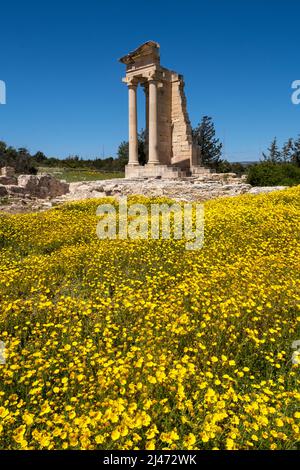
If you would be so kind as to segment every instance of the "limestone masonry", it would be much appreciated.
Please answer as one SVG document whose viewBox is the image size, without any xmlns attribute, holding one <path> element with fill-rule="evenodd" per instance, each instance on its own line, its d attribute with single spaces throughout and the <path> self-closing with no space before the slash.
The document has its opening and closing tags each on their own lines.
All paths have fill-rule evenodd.
<svg viewBox="0 0 300 470">
<path fill-rule="evenodd" d="M 167 197 L 175 200 L 188 201 L 196 201 L 200 202 L 219 197 L 230 197 L 246 193 L 257 194 L 286 189 L 282 186 L 266 187 L 253 187 L 245 182 L 245 178 L 239 178 L 234 174 L 226 173 L 228 174 L 216 174 L 178 178 L 174 180 L 168 179 L 147 178 L 127 179 L 118 179 L 84 182 L 78 182 L 70 183 L 70 188 L 68 193 L 52 200 L 53 203 L 59 203 L 90 198 L 99 198 L 110 196 L 117 198 L 136 194 L 148 197 Z"/>
<path fill-rule="evenodd" d="M 126 65 L 126 75 L 123 81 L 128 85 L 129 103 L 129 161 L 125 171 L 126 178 L 139 177 L 152 177 L 175 178 L 197 174 L 209 174 L 210 170 L 198 165 L 198 147 L 192 143 L 192 130 L 187 111 L 183 76 L 160 65 L 159 44 L 153 41 L 148 41 L 132 52 L 121 58 L 120 61 Z M 148 160 L 145 166 L 139 165 L 138 156 L 137 92 L 137 87 L 139 84 L 144 88 L 146 103 L 146 130 L 147 154 Z"/>
<path fill-rule="evenodd" d="M 20 175 L 16 177 L 14 168 L 10 167 L 1 167 L 0 184 L 0 197 L 12 196 L 21 197 L 33 197 L 43 199 L 57 197 L 67 193 L 69 190 L 69 184 L 63 181 L 60 181 L 48 174 L 34 175 Z"/>
<path fill-rule="evenodd" d="M 212 173 L 174 179 L 167 179 L 155 177 L 105 180 L 68 183 L 59 180 L 48 174 L 15 176 L 14 169 L 9 167 L 2 167 L 0 181 L 0 211 L 15 213 L 45 210 L 49 209 L 55 205 L 67 202 L 90 198 L 102 198 L 108 196 L 117 197 L 137 194 L 149 197 L 164 196 L 175 200 L 190 201 L 204 201 L 218 197 L 234 196 L 246 193 L 257 194 L 286 188 L 284 187 L 264 187 L 254 188 L 245 182 L 245 175 L 240 178 L 233 173 Z"/>
</svg>

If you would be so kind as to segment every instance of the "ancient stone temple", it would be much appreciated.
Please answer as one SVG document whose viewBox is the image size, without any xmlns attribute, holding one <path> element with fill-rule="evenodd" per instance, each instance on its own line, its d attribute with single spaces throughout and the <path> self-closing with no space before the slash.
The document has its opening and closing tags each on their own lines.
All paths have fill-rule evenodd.
<svg viewBox="0 0 300 470">
<path fill-rule="evenodd" d="M 125 171 L 125 176 L 129 178 L 134 177 L 156 177 L 171 178 L 209 172 L 209 171 L 198 165 L 198 147 L 192 143 L 192 131 L 186 107 L 183 76 L 160 65 L 159 43 L 148 41 L 119 60 L 126 65 L 126 77 L 122 79 L 128 85 L 129 101 L 129 161 Z M 139 84 L 144 88 L 146 103 L 146 127 L 147 163 L 143 166 L 139 165 L 138 156 L 138 147 L 137 98 L 137 88 Z"/>
</svg>

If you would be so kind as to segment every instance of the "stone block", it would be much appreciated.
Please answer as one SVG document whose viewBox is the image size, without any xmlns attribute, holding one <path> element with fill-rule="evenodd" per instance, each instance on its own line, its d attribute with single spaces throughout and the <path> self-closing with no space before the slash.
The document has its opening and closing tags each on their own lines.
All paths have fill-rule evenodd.
<svg viewBox="0 0 300 470">
<path fill-rule="evenodd" d="M 0 176 L 0 184 L 5 185 L 17 184 L 17 178 L 16 178 L 13 176 Z"/>
<path fill-rule="evenodd" d="M 172 178 L 179 178 L 185 175 L 181 169 L 173 166 L 165 165 L 154 165 L 148 164 L 144 166 L 140 166 L 128 165 L 125 168 L 125 177 L 128 178 L 167 178 L 165 179 Z"/>
<path fill-rule="evenodd" d="M 10 185 L 6 186 L 9 195 L 16 196 L 25 196 L 26 192 L 27 192 L 25 188 L 17 185 Z"/>
<path fill-rule="evenodd" d="M 7 166 L 5 166 L 1 168 L 1 175 L 4 176 L 9 177 L 13 177 L 15 174 L 15 168 L 13 167 Z"/>
<path fill-rule="evenodd" d="M 0 185 L 0 197 L 4 197 L 8 195 L 8 193 L 7 189 L 4 185 Z"/>
<path fill-rule="evenodd" d="M 19 187 L 24 188 L 24 190 L 34 196 L 39 198 L 56 197 L 65 194 L 69 191 L 69 184 L 65 182 L 58 180 L 51 175 L 47 174 L 43 174 L 41 175 L 20 175 L 18 178 L 18 183 Z"/>
</svg>

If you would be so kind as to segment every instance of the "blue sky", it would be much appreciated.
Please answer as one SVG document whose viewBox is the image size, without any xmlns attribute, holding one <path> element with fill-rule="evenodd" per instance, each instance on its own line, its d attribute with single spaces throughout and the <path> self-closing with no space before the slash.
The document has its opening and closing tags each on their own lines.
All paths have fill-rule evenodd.
<svg viewBox="0 0 300 470">
<path fill-rule="evenodd" d="M 300 107 L 291 103 L 291 83 L 300 78 L 299 56 L 300 50 L 299 39 L 300 4 L 298 0 L 265 0 L 157 1 L 66 1 L 48 0 L 36 2 L 29 0 L 25 2 L 11 0 L 0 5 L 0 79 L 7 83 L 7 105 L 0 105 L 0 139 L 16 147 L 26 146 L 32 153 L 42 149 L 48 156 L 64 157 L 74 153 L 85 157 L 116 155 L 118 144 L 127 137 L 127 90 L 121 79 L 125 73 L 124 66 L 116 60 L 149 39 L 160 42 L 162 64 L 183 74 L 185 78 L 188 109 L 192 125 L 196 125 L 205 113 L 213 117 L 218 135 L 224 144 L 226 157 L 230 160 L 255 160 L 268 145 L 273 137 L 277 136 L 280 143 L 300 133 Z M 144 101 L 141 91 L 139 97 L 139 128 L 144 125 Z"/>
</svg>

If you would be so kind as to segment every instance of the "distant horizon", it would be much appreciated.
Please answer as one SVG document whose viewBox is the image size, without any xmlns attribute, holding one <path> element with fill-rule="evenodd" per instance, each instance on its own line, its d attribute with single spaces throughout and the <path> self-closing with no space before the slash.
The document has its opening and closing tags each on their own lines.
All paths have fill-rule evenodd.
<svg viewBox="0 0 300 470">
<path fill-rule="evenodd" d="M 160 44 L 161 63 L 184 75 L 187 107 L 192 127 L 196 126 L 204 115 L 212 116 L 216 129 L 216 135 L 223 144 L 223 158 L 230 162 L 259 161 L 275 136 L 280 147 L 291 137 L 296 139 L 300 132 L 300 104 L 292 104 L 292 82 L 300 78 L 297 56 L 299 5 L 290 0 L 271 3 L 266 0 L 247 0 L 241 3 L 235 0 L 205 2 L 190 0 L 184 7 L 168 0 L 163 3 L 153 0 L 150 7 L 134 0 L 128 5 L 118 0 L 111 4 L 88 0 L 84 2 L 38 2 L 30 0 L 24 4 L 17 0 L 1 5 L 2 20 L 0 38 L 3 47 L 0 80 L 6 87 L 6 104 L 0 104 L 0 140 L 16 148 L 25 147 L 33 154 L 40 150 L 47 156 L 62 159 L 75 154 L 83 159 L 116 157 L 119 144 L 128 139 L 127 90 L 121 79 L 125 74 L 124 66 L 117 59 L 151 38 Z M 144 105 L 142 91 L 138 92 L 139 130 L 144 126 Z"/>
<path fill-rule="evenodd" d="M 71 154 L 64 157 L 52 155 L 47 155 L 42 151 L 44 150 L 40 149 L 36 152 L 32 152 L 26 147 L 25 147 L 32 156 L 39 151 L 40 151 L 45 154 L 45 155 L 48 159 L 53 158 L 61 160 L 65 160 L 69 158 L 76 157 L 83 160 L 94 160 L 98 159 L 103 160 L 110 158 L 117 159 L 117 154 L 116 156 L 110 155 L 100 155 L 86 156 L 85 158 L 77 154 Z M 234 160 L 226 159 L 228 162 L 233 163 L 243 163 L 241 164 L 254 163 L 259 162 L 261 158 L 256 159 L 258 160 Z M 7 145 L 9 148 L 10 144 L 9 143 L 4 141 Z M 11 146 L 17 149 L 20 148 L 24 148 L 22 147 L 17 147 Z M 223 157 L 221 158 L 225 160 L 225 156 L 221 156 Z"/>
</svg>

